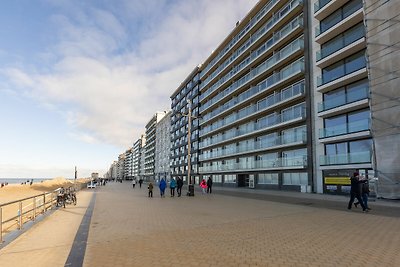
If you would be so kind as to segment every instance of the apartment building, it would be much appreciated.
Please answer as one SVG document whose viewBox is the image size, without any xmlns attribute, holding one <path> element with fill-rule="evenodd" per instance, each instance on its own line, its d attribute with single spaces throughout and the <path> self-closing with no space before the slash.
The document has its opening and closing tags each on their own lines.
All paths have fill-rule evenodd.
<svg viewBox="0 0 400 267">
<path fill-rule="evenodd" d="M 127 180 L 132 180 L 133 178 L 133 148 L 129 148 L 125 153 L 124 168 L 124 179 Z"/>
<path fill-rule="evenodd" d="M 171 175 L 170 165 L 171 135 L 170 130 L 171 132 L 171 111 L 168 111 L 161 120 L 157 123 L 156 128 L 156 143 L 155 152 L 156 150 L 155 159 L 155 176 L 157 180 L 163 179 L 170 180 Z"/>
<path fill-rule="evenodd" d="M 146 180 L 151 180 L 156 178 L 155 175 L 155 165 L 156 143 L 156 127 L 158 122 L 165 116 L 166 112 L 156 112 L 149 121 L 146 125 L 145 129 L 146 138 L 146 142 L 144 150 L 144 175 Z"/>
<path fill-rule="evenodd" d="M 336 1 L 319 0 L 314 3 L 312 36 L 313 42 L 313 66 L 312 71 L 314 75 L 314 108 L 315 112 L 314 123 L 316 192 L 348 194 L 350 190 L 350 183 L 348 178 L 356 171 L 368 177 L 374 175 L 372 163 L 373 147 L 371 127 L 370 94 L 366 55 L 366 36 L 362 0 Z"/>
<path fill-rule="evenodd" d="M 172 111 L 171 118 L 171 152 L 170 156 L 171 176 L 176 179 L 178 176 L 183 178 L 184 182 L 188 182 L 188 134 L 189 110 L 190 108 L 191 121 L 190 134 L 191 138 L 190 147 L 190 156 L 191 160 L 190 169 L 190 176 L 198 181 L 199 179 L 198 165 L 199 157 L 199 118 L 199 85 L 200 81 L 199 70 L 197 66 L 186 78 L 175 91 L 171 96 L 171 107 Z"/>
<path fill-rule="evenodd" d="M 212 176 L 214 183 L 225 186 L 304 191 L 312 191 L 312 153 L 310 79 L 306 71 L 309 67 L 309 53 L 307 27 L 309 10 L 308 1 L 294 0 L 261 0 L 236 26 L 233 30 L 201 66 L 200 71 L 200 128 L 200 164 L 199 173 L 204 177 Z"/>
<path fill-rule="evenodd" d="M 141 157 L 144 145 L 145 145 L 145 136 L 143 133 L 140 138 L 134 142 L 133 147 L 133 157 L 132 162 L 133 160 L 132 166 L 133 164 L 133 169 L 132 174 L 134 179 L 140 179 L 140 173 L 141 161 Z"/>
</svg>

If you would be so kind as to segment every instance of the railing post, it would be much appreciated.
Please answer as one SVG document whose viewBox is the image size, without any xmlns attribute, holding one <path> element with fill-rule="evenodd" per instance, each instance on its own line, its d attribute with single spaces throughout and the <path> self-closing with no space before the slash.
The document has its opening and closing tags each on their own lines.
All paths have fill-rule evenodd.
<svg viewBox="0 0 400 267">
<path fill-rule="evenodd" d="M 34 197 L 33 200 L 33 220 L 35 220 L 36 216 L 36 197 Z"/>
<path fill-rule="evenodd" d="M 46 211 L 46 193 L 44 193 L 43 196 L 43 205 L 44 209 L 43 213 L 47 212 Z"/>
<path fill-rule="evenodd" d="M 22 228 L 22 212 L 23 214 L 22 207 L 22 201 L 20 201 L 19 204 L 19 215 L 18 213 L 19 217 L 19 230 L 23 229 Z"/>
<path fill-rule="evenodd" d="M 2 209 L 0 206 L 0 244 L 3 242 L 2 237 L 2 228 L 3 224 L 2 219 Z"/>
</svg>

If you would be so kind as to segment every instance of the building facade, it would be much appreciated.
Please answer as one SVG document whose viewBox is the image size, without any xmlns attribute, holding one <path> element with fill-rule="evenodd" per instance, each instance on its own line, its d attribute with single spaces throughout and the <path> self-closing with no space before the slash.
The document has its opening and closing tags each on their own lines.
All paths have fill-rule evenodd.
<svg viewBox="0 0 400 267">
<path fill-rule="evenodd" d="M 162 119 L 157 123 L 156 128 L 156 145 L 155 149 L 156 153 L 155 156 L 155 177 L 159 180 L 163 178 L 169 181 L 171 176 L 170 163 L 171 136 L 170 132 L 171 130 L 171 111 L 168 111 Z"/>
<path fill-rule="evenodd" d="M 125 153 L 124 168 L 124 179 L 127 180 L 132 180 L 133 178 L 133 148 L 129 148 Z"/>
<path fill-rule="evenodd" d="M 292 190 L 311 190 L 312 183 L 312 159 L 310 120 L 311 108 L 309 78 L 306 74 L 307 63 L 305 59 L 309 56 L 308 36 L 305 32 L 308 10 L 307 2 L 299 0 L 277 1 L 260 1 L 246 16 L 202 65 L 200 77 L 200 114 L 202 118 L 200 122 L 200 174 L 204 176 L 212 176 L 214 183 L 226 186 Z"/>
<path fill-rule="evenodd" d="M 133 164 L 133 178 L 137 180 L 141 178 L 140 176 L 141 162 L 141 157 L 145 143 L 145 136 L 143 133 L 140 138 L 134 142 L 133 147 L 133 161 L 132 166 Z"/>
<path fill-rule="evenodd" d="M 186 182 L 188 182 L 188 125 L 189 107 L 190 109 L 190 115 L 192 116 L 190 129 L 191 135 L 190 145 L 191 169 L 191 177 L 199 179 L 198 165 L 199 157 L 199 119 L 197 118 L 199 115 L 199 84 L 200 82 L 199 69 L 197 66 L 179 86 L 171 96 L 171 107 L 172 111 L 171 118 L 171 130 L 170 134 L 171 142 L 171 151 L 170 158 L 171 174 L 175 179 L 179 176 Z"/>
<path fill-rule="evenodd" d="M 146 180 L 152 180 L 156 178 L 155 175 L 155 165 L 156 143 L 156 131 L 157 123 L 165 116 L 166 112 L 156 112 L 146 125 L 146 142 L 144 152 L 144 175 Z"/>
</svg>

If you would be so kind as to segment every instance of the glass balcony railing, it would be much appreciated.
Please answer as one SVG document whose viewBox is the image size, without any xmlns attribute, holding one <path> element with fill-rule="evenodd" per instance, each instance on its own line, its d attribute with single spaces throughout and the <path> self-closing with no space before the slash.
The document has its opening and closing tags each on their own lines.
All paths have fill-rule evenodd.
<svg viewBox="0 0 400 267">
<path fill-rule="evenodd" d="M 253 104 L 243 109 L 236 113 L 231 114 L 223 119 L 216 122 L 211 125 L 207 126 L 200 130 L 200 134 L 203 135 L 210 132 L 230 124 L 257 112 L 264 110 L 266 110 L 272 106 L 281 104 L 285 102 L 289 99 L 295 96 L 304 94 L 305 89 L 305 85 L 304 81 L 293 85 L 281 91 L 280 93 L 268 96 L 264 101 L 262 101 L 258 104 Z M 217 114 L 224 110 L 217 109 L 218 113 Z"/>
<path fill-rule="evenodd" d="M 346 94 L 331 99 L 320 103 L 318 103 L 318 112 L 322 112 L 328 110 L 348 104 L 361 100 L 370 98 L 369 97 L 369 88 L 370 87 L 366 86 L 354 91 L 352 91 Z"/>
<path fill-rule="evenodd" d="M 215 150 L 211 153 L 203 154 L 200 155 L 200 160 L 207 160 L 214 159 L 222 157 L 235 155 L 235 154 L 251 152 L 255 150 L 259 150 L 268 149 L 279 146 L 300 143 L 306 143 L 307 139 L 306 132 L 301 133 L 281 136 L 277 136 L 276 138 L 269 140 L 261 140 L 247 144 L 237 146 L 232 149 L 225 149 Z"/>
<path fill-rule="evenodd" d="M 315 3 L 314 4 L 314 13 L 318 12 L 321 9 L 325 6 L 330 2 L 333 0 L 319 0 Z"/>
<path fill-rule="evenodd" d="M 259 92 L 268 88 L 292 75 L 297 72 L 304 71 L 304 58 L 301 58 L 285 68 L 281 70 L 281 72 L 273 74 L 260 83 L 256 86 L 251 88 L 246 93 L 233 98 L 229 101 L 224 104 L 224 109 L 233 106 L 242 101 Z M 262 73 L 269 68 L 268 62 L 264 62 L 256 68 L 236 82 L 200 107 L 200 112 L 203 112 L 210 107 L 215 104 L 220 102 L 224 98 L 231 94 L 235 90 L 247 84 Z"/>
<path fill-rule="evenodd" d="M 319 133 L 319 137 L 322 138 L 332 137 L 347 134 L 354 133 L 367 130 L 370 130 L 370 119 L 363 119 L 365 120 L 361 120 L 349 123 L 339 125 L 322 129 L 320 129 Z"/>
<path fill-rule="evenodd" d="M 264 18 L 268 13 L 270 10 L 279 0 L 271 0 L 260 10 L 243 29 L 239 34 L 235 36 L 229 44 L 225 46 L 222 50 L 206 67 L 202 72 L 201 77 L 204 75 L 229 51 L 231 47 L 233 47 L 238 41 L 242 39 L 243 36 L 249 31 L 253 28 L 253 26 L 257 24 L 257 22 Z"/>
<path fill-rule="evenodd" d="M 321 86 L 328 83 L 343 77 L 357 71 L 362 69 L 366 67 L 366 62 L 364 58 L 364 62 L 363 62 L 360 64 L 352 64 L 354 65 L 350 68 L 334 72 L 328 74 L 324 74 L 317 77 L 317 86 Z"/>
<path fill-rule="evenodd" d="M 336 26 L 346 19 L 348 17 L 352 15 L 357 11 L 363 8 L 363 4 L 362 1 L 360 1 L 356 3 L 356 4 L 344 6 L 341 10 L 341 11 L 338 15 L 340 20 L 335 23 L 328 25 L 328 24 L 317 26 L 315 29 L 315 37 L 317 37 L 323 33 Z M 352 1 L 351 4 L 353 3 Z"/>
<path fill-rule="evenodd" d="M 316 52 L 316 60 L 318 61 L 332 54 L 353 43 L 365 37 L 364 25 L 360 23 L 360 26 L 354 28 L 347 32 L 342 36 L 338 38 L 336 38 L 329 42 L 329 44 L 325 45 L 325 47 L 319 51 Z"/>
<path fill-rule="evenodd" d="M 305 168 L 307 165 L 307 156 L 299 156 L 297 157 L 284 158 L 280 158 L 265 160 L 261 160 L 245 162 L 241 162 L 230 164 L 223 164 L 199 167 L 199 172 L 201 173 L 215 171 L 215 172 L 222 171 L 243 170 L 266 169 L 272 169 L 286 167 L 286 168 L 295 167 L 300 167 Z"/>
<path fill-rule="evenodd" d="M 269 117 L 267 121 L 260 121 L 257 123 L 250 124 L 245 128 L 240 128 L 232 131 L 228 131 L 227 133 L 215 136 L 211 139 L 206 139 L 200 143 L 199 148 L 203 148 L 210 145 L 216 144 L 220 142 L 234 138 L 251 133 L 255 131 L 263 130 L 274 127 L 279 124 L 293 120 L 300 119 L 304 119 L 306 116 L 306 109 L 302 108 L 300 112 L 294 112 L 282 114 L 273 115 Z"/>
<path fill-rule="evenodd" d="M 337 165 L 356 164 L 367 163 L 371 163 L 371 158 L 372 154 L 371 151 L 365 151 L 361 152 L 357 152 L 342 154 L 328 155 L 324 155 L 320 156 L 320 164 L 321 166 L 328 165 Z"/>
<path fill-rule="evenodd" d="M 258 40 L 276 24 L 284 16 L 303 2 L 302 0 L 293 0 L 277 12 L 254 34 L 240 47 L 235 51 L 231 57 L 230 57 L 224 62 L 211 74 L 204 80 L 200 86 L 201 89 L 208 85 L 209 82 L 213 79 L 228 66 L 237 58 L 248 50 L 248 46 L 249 47 Z"/>
<path fill-rule="evenodd" d="M 251 55 L 235 66 L 235 68 L 215 83 L 205 92 L 200 96 L 200 101 L 201 101 L 215 91 L 239 72 L 268 51 L 268 49 L 290 34 L 297 26 L 302 25 L 302 15 L 294 19 L 283 28 L 277 32 L 268 40 L 255 51 L 251 53 Z M 289 55 L 290 51 L 286 51 L 288 48 L 284 48 L 281 52 L 267 60 L 270 66 L 274 65 L 276 62 Z M 304 38 L 302 37 L 294 41 L 291 45 L 297 47 L 292 47 L 292 49 L 295 48 L 299 49 L 304 47 Z M 208 81 L 204 81 L 206 82 L 201 84 L 202 88 L 208 84 Z M 290 48 L 290 45 L 286 46 Z"/>
</svg>

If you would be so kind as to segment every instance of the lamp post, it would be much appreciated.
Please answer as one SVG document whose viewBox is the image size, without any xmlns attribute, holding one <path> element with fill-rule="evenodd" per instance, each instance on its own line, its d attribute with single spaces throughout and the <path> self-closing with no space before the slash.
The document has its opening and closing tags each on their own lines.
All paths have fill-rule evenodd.
<svg viewBox="0 0 400 267">
<path fill-rule="evenodd" d="M 188 106 L 188 112 L 187 114 L 183 114 L 179 112 L 178 115 L 187 117 L 188 119 L 188 131 L 187 135 L 188 139 L 188 153 L 187 158 L 188 164 L 187 162 L 188 168 L 187 174 L 188 178 L 188 190 L 189 196 L 194 196 L 194 180 L 192 184 L 191 173 L 191 124 L 192 118 L 198 119 L 197 118 L 199 117 L 193 116 L 192 117 L 191 110 L 191 100 L 189 99 L 187 100 Z"/>
</svg>

